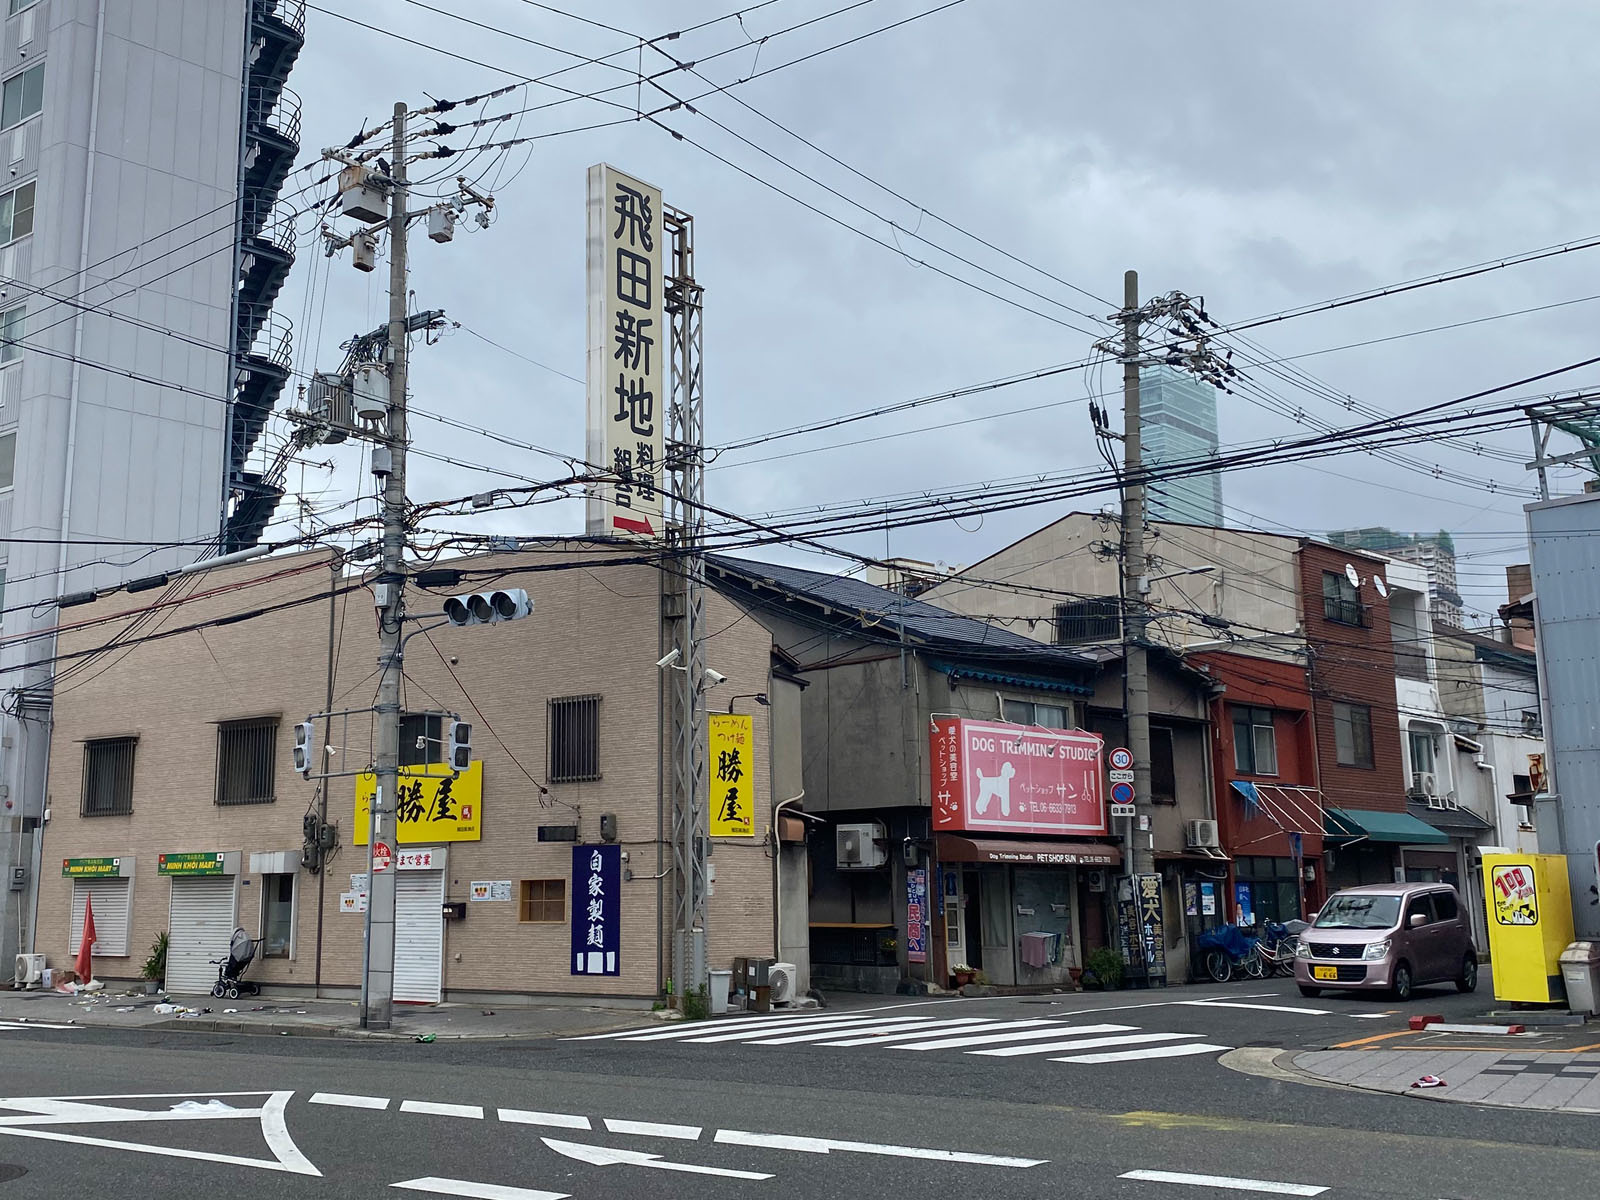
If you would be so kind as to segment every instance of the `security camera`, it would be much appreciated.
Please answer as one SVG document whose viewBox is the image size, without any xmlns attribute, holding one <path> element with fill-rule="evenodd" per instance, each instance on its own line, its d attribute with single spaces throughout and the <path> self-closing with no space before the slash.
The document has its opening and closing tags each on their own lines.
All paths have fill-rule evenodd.
<svg viewBox="0 0 1600 1200">
<path fill-rule="evenodd" d="M 656 662 L 656 666 L 661 669 L 665 669 L 675 665 L 679 660 L 681 656 L 681 652 L 678 648 L 674 648 Z"/>
<path fill-rule="evenodd" d="M 710 668 L 706 668 L 704 672 L 704 683 L 706 687 L 713 687 L 726 682 L 726 676 Z"/>
</svg>

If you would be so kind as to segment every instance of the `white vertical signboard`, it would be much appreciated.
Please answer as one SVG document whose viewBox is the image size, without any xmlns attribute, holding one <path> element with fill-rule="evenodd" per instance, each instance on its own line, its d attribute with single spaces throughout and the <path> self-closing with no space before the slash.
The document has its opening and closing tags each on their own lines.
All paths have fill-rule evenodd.
<svg viewBox="0 0 1600 1200">
<path fill-rule="evenodd" d="M 615 480 L 589 486 L 587 532 L 592 535 L 654 540 L 662 535 L 661 480 L 667 398 L 663 384 L 670 339 L 663 322 L 663 226 L 660 191 L 601 163 L 588 169 L 587 459 L 595 468 L 615 475 Z"/>
</svg>

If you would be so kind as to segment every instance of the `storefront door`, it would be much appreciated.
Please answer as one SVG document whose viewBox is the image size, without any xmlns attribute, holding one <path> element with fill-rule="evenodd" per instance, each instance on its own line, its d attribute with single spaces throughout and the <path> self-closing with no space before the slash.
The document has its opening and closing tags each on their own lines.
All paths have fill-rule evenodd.
<svg viewBox="0 0 1600 1200">
<path fill-rule="evenodd" d="M 170 879 L 169 942 L 165 988 L 174 993 L 196 995 L 209 993 L 218 979 L 219 967 L 217 961 L 228 958 L 231 939 L 237 924 L 237 877 L 229 875 L 174 877 Z"/>
<path fill-rule="evenodd" d="M 441 997 L 444 925 L 443 918 L 444 874 L 442 870 L 402 870 L 397 874 L 394 979 L 394 1000 L 400 1002 L 438 1003 Z"/>
</svg>

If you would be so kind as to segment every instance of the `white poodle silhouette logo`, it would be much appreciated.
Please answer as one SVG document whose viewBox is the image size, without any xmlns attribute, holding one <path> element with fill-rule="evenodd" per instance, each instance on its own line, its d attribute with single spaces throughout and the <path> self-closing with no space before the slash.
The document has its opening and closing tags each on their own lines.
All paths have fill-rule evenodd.
<svg viewBox="0 0 1600 1200">
<path fill-rule="evenodd" d="M 991 800 L 998 800 L 1002 817 L 1009 817 L 1011 805 L 1011 782 L 1016 773 L 1015 767 L 1009 762 L 1004 762 L 997 777 L 985 777 L 981 771 L 976 772 L 979 789 L 979 794 L 975 803 L 975 812 L 979 815 L 985 814 Z"/>
</svg>

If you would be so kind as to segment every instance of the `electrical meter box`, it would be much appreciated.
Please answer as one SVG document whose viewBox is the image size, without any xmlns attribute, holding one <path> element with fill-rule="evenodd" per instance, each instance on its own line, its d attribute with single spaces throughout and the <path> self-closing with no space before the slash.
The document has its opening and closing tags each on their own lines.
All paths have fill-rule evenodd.
<svg viewBox="0 0 1600 1200">
<path fill-rule="evenodd" d="M 1566 998 L 1559 958 L 1573 939 L 1573 919 L 1566 857 L 1561 855 L 1484 854 L 1482 862 L 1483 882 L 1495 997 L 1499 1001 L 1533 1003 L 1560 1003 Z"/>
</svg>

